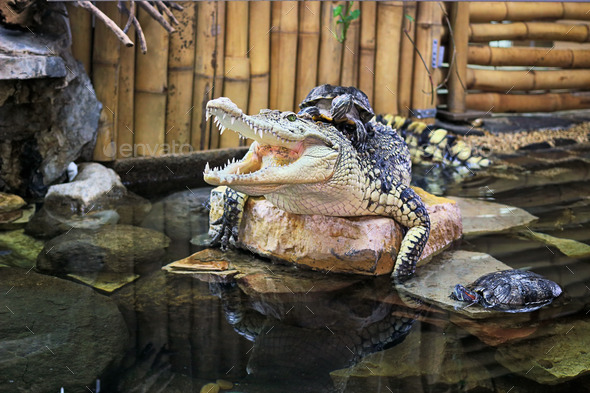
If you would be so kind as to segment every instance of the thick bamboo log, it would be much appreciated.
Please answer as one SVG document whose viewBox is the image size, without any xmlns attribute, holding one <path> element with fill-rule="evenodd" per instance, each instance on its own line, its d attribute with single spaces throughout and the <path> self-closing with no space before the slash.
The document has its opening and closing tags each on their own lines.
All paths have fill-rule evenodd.
<svg viewBox="0 0 590 393">
<path fill-rule="evenodd" d="M 65 2 L 69 17 L 72 40 L 71 50 L 74 57 L 82 63 L 87 73 L 91 76 L 92 50 L 92 14 L 83 8 L 75 6 L 69 2 Z"/>
<path fill-rule="evenodd" d="M 465 97 L 466 91 L 464 83 L 466 79 L 467 65 L 468 34 L 469 22 L 469 3 L 463 2 L 456 2 L 452 4 L 450 16 L 450 21 L 453 34 L 453 39 L 449 44 L 449 62 L 452 63 L 452 69 L 449 70 L 450 74 L 448 82 L 448 100 L 447 102 L 448 110 L 453 113 L 461 113 L 465 111 Z"/>
<path fill-rule="evenodd" d="M 118 100 L 117 141 L 117 158 L 128 158 L 133 156 L 134 149 L 128 147 L 134 145 L 134 97 L 135 75 L 135 58 L 136 48 L 129 48 L 120 43 L 120 54 Z M 135 29 L 132 25 L 126 34 L 131 38 L 135 38 Z"/>
<path fill-rule="evenodd" d="M 225 76 L 225 46 L 226 16 L 226 1 L 216 1 L 216 25 L 213 33 L 215 37 L 215 60 L 214 64 L 215 70 L 215 74 L 212 94 L 212 98 L 217 98 L 222 96 L 223 90 L 223 83 Z M 209 140 L 209 148 L 219 148 L 220 144 L 221 136 L 218 129 L 212 124 Z"/>
<path fill-rule="evenodd" d="M 442 10 L 438 4 L 433 2 L 419 2 L 417 11 L 416 46 L 416 51 L 414 59 L 414 67 L 412 91 L 412 109 L 413 117 L 419 118 L 426 122 L 433 122 L 436 109 L 436 86 L 434 80 L 433 53 L 433 45 L 436 40 L 436 46 L 435 48 L 437 55 L 440 48 Z"/>
<path fill-rule="evenodd" d="M 498 47 L 491 47 L 487 45 L 475 44 L 468 47 L 468 63 L 471 64 L 497 66 L 530 66 L 572 68 L 590 68 L 590 51 L 581 49 L 564 49 L 521 47 L 502 48 Z"/>
<path fill-rule="evenodd" d="M 404 7 L 402 25 L 399 61 L 398 94 L 398 114 L 406 117 L 410 115 L 411 98 L 412 90 L 412 81 L 414 65 L 414 47 L 413 42 L 415 39 L 416 16 L 417 6 L 415 1 L 410 2 L 404 2 Z"/>
<path fill-rule="evenodd" d="M 187 115 L 192 115 L 191 124 L 191 144 L 194 149 L 201 150 L 208 149 L 210 145 L 210 137 L 211 121 L 207 121 L 205 117 L 205 110 L 207 102 L 211 99 L 213 94 L 216 54 L 216 34 L 218 30 L 217 15 L 217 5 L 215 1 L 210 1 L 206 2 L 197 2 L 196 42 L 193 91 L 192 108 L 188 110 Z"/>
<path fill-rule="evenodd" d="M 373 107 L 376 113 L 398 113 L 398 108 L 397 104 L 398 98 L 398 82 L 399 58 L 401 38 L 401 30 L 403 14 L 403 2 L 386 1 L 377 3 L 377 35 L 375 77 L 374 98 Z"/>
<path fill-rule="evenodd" d="M 344 43 L 342 58 L 341 74 L 340 79 L 340 84 L 344 86 L 357 86 L 359 67 L 358 57 L 359 53 L 360 35 L 360 20 L 357 18 L 351 22 L 347 34 L 346 40 Z M 355 10 L 359 10 L 359 2 L 352 2 L 352 6 L 348 12 L 354 12 Z M 346 4 L 349 6 L 350 2 Z"/>
<path fill-rule="evenodd" d="M 294 103 L 297 58 L 296 60 L 298 31 L 298 11 L 297 2 L 293 1 L 272 2 L 272 19 L 271 46 L 271 65 L 270 88 L 270 108 L 286 111 L 291 111 L 296 110 L 296 103 Z"/>
<path fill-rule="evenodd" d="M 296 103 L 300 103 L 307 95 L 312 88 L 316 86 L 318 70 L 318 59 L 320 36 L 320 30 L 321 3 L 317 1 L 304 1 L 299 3 L 299 15 L 300 19 L 299 26 L 299 37 L 297 63 Z"/>
<path fill-rule="evenodd" d="M 555 23 L 533 22 L 514 22 L 516 23 L 504 24 L 471 23 L 469 27 L 469 38 L 470 42 L 486 42 L 500 40 L 520 40 L 561 41 L 584 42 L 590 41 L 590 25 L 578 25 Z"/>
<path fill-rule="evenodd" d="M 134 134 L 137 156 L 158 156 L 164 154 L 165 130 L 167 87 L 167 69 L 169 45 L 169 33 L 143 9 L 138 9 L 138 19 L 144 32 L 146 39 L 149 44 L 149 49 L 146 54 L 142 54 L 139 48 L 136 54 L 135 103 L 134 112 L 135 136 Z"/>
<path fill-rule="evenodd" d="M 472 94 L 468 94 L 466 98 L 466 106 L 470 109 L 485 111 L 502 112 L 546 112 L 577 109 L 586 109 L 590 108 L 590 92 L 579 92 L 575 93 L 562 93 L 532 94 L 528 95 L 524 94 L 484 93 Z"/>
<path fill-rule="evenodd" d="M 493 70 L 467 69 L 466 87 L 469 89 L 489 91 L 502 91 L 506 92 L 538 90 L 557 89 L 567 89 L 590 90 L 590 70 L 586 69 L 580 70 L 543 70 L 537 71 L 533 69 L 517 71 Z"/>
<path fill-rule="evenodd" d="M 251 2 L 249 11 L 250 17 L 250 21 L 255 21 L 255 23 L 250 23 L 249 30 L 249 46 L 250 70 L 250 86 L 248 112 L 253 114 L 258 113 L 261 109 L 268 108 L 270 76 L 270 35 L 269 31 L 271 27 L 271 3 L 266 1 L 255 2 Z"/>
<path fill-rule="evenodd" d="M 333 17 L 333 12 L 334 8 L 340 5 L 344 7 L 346 2 L 340 1 L 322 1 L 320 46 L 319 57 L 318 84 L 322 84 L 327 83 L 335 85 L 340 84 L 340 77 L 343 46 L 334 35 L 340 35 L 342 30 L 341 24 L 336 23 L 339 18 Z"/>
<path fill-rule="evenodd" d="M 363 1 L 361 4 L 361 17 L 360 49 L 359 70 L 359 79 L 358 86 L 368 97 L 372 105 L 374 96 L 374 79 L 376 36 L 377 13 L 376 15 L 377 6 L 376 2 Z"/>
<path fill-rule="evenodd" d="M 103 106 L 101 111 L 97 135 L 97 139 L 93 157 L 97 161 L 110 161 L 116 159 L 117 123 L 118 93 L 120 48 L 119 39 L 102 23 L 96 23 L 93 52 L 93 72 L 92 79 L 97 97 Z M 98 3 L 98 8 L 116 23 L 120 20 L 120 15 L 115 2 Z"/>
<path fill-rule="evenodd" d="M 223 96 L 228 97 L 247 113 L 248 109 L 249 88 L 250 82 L 250 60 L 248 56 L 249 3 L 242 1 L 229 1 L 226 6 L 226 24 L 225 47 L 225 70 L 223 92 Z M 220 136 L 220 148 L 237 147 L 240 143 L 239 134 L 232 132 L 227 132 Z"/>
<path fill-rule="evenodd" d="M 469 18 L 472 23 L 480 23 L 484 22 L 508 20 L 515 21 L 527 21 L 545 19 L 561 19 L 590 20 L 590 7 L 588 3 L 579 3 L 541 2 L 471 2 L 469 9 Z"/>
<path fill-rule="evenodd" d="M 192 106 L 195 53 L 195 32 L 196 2 L 185 2 L 183 11 L 177 15 L 179 24 L 175 25 L 176 32 L 170 36 L 168 63 L 168 79 L 167 104 L 165 141 L 168 147 L 168 153 L 178 154 L 188 152 L 191 139 L 191 113 L 187 113 Z"/>
</svg>

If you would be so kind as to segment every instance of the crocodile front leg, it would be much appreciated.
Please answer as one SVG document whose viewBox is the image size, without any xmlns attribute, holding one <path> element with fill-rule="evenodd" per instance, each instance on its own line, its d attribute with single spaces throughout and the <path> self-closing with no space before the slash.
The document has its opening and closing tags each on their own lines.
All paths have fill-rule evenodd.
<svg viewBox="0 0 590 393">
<path fill-rule="evenodd" d="M 391 216 L 399 223 L 408 228 L 400 246 L 392 274 L 392 279 L 396 282 L 404 281 L 411 277 L 415 270 L 416 264 L 420 257 L 429 237 L 430 227 L 430 220 L 426 207 L 417 193 L 412 188 L 399 184 L 386 194 L 382 194 L 376 209 L 379 209 L 379 205 L 386 205 L 383 214 Z"/>
<path fill-rule="evenodd" d="M 218 243 L 223 251 L 227 250 L 231 238 L 232 239 L 237 242 L 238 238 L 239 229 L 243 214 L 244 208 L 248 195 L 243 193 L 238 192 L 231 188 L 227 187 L 223 197 L 223 212 L 222 216 L 211 224 L 212 228 L 209 234 L 213 237 L 210 243 L 211 246 L 216 246 Z"/>
</svg>

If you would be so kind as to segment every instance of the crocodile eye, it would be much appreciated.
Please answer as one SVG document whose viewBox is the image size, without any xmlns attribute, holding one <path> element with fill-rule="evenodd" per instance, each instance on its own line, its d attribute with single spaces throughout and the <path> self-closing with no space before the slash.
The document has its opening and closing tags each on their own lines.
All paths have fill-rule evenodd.
<svg viewBox="0 0 590 393">
<path fill-rule="evenodd" d="M 295 114 L 291 114 L 286 117 L 288 120 L 292 122 L 296 120 L 297 118 L 297 116 Z"/>
</svg>

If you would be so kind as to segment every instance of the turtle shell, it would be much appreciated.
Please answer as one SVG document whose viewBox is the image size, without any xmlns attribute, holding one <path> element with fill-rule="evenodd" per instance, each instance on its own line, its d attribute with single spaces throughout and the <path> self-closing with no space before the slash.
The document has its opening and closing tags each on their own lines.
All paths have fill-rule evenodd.
<svg viewBox="0 0 590 393">
<path fill-rule="evenodd" d="M 525 312 L 532 311 L 549 304 L 563 292 L 558 284 L 538 274 L 529 271 L 513 270 L 505 270 L 484 275 L 471 284 L 467 286 L 467 289 L 478 295 L 478 302 L 485 307 L 510 312 Z"/>
<path fill-rule="evenodd" d="M 316 87 L 311 90 L 303 101 L 299 105 L 301 109 L 311 106 L 318 106 L 318 107 L 322 113 L 327 112 L 329 113 L 333 99 L 344 94 L 350 94 L 353 98 L 353 103 L 360 115 L 362 122 L 367 122 L 375 115 L 366 94 L 360 90 L 354 87 L 335 86 L 329 84 L 325 84 Z"/>
</svg>

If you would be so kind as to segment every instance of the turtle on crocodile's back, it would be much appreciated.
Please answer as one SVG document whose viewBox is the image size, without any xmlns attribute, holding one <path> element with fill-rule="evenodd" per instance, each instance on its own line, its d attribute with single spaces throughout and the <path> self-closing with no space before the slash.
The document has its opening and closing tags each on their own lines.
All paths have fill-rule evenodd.
<svg viewBox="0 0 590 393">
<path fill-rule="evenodd" d="M 456 300 L 472 303 L 480 303 L 483 307 L 512 313 L 533 311 L 549 304 L 562 293 L 562 289 L 556 283 L 530 271 L 512 270 L 505 270 L 484 275 L 466 287 L 459 284 L 456 285 L 450 297 Z"/>
<path fill-rule="evenodd" d="M 325 84 L 313 88 L 299 105 L 301 109 L 298 115 L 303 116 L 308 116 L 314 120 L 326 121 L 338 125 L 342 124 L 346 125 L 350 125 L 354 127 L 355 139 L 353 143 L 357 148 L 365 148 L 365 146 L 369 131 L 365 126 L 374 116 L 374 112 L 366 94 L 360 90 L 354 87 L 334 86 L 329 84 Z"/>
</svg>

